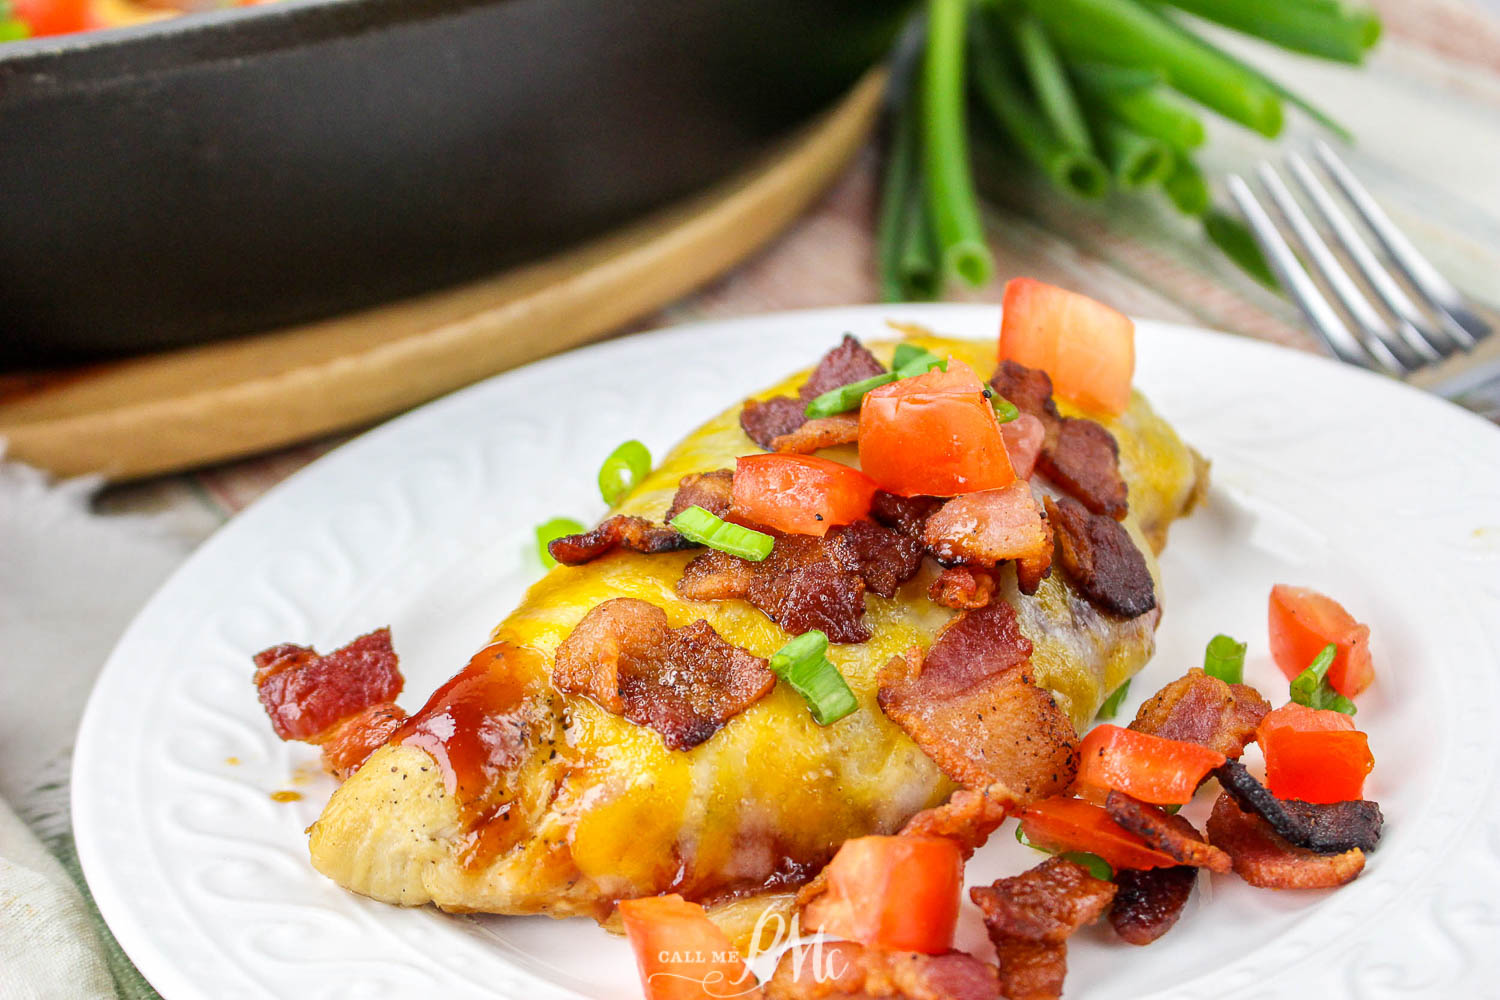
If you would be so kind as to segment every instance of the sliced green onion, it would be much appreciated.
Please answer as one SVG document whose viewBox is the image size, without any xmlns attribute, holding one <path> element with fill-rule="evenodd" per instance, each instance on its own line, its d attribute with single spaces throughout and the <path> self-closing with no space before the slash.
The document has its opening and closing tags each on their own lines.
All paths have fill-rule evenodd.
<svg viewBox="0 0 1500 1000">
<path fill-rule="evenodd" d="M 1319 688 L 1319 704 L 1314 706 L 1321 709 L 1337 711 L 1347 715 L 1354 716 L 1358 711 L 1353 701 L 1335 691 L 1325 681 L 1325 688 Z"/>
<path fill-rule="evenodd" d="M 1290 696 L 1292 701 L 1306 706 L 1315 707 L 1314 702 L 1319 688 L 1324 680 L 1337 652 L 1337 645 L 1329 642 L 1303 671 L 1290 682 Z"/>
<path fill-rule="evenodd" d="M 1174 815 L 1178 813 L 1182 807 L 1181 804 L 1175 803 L 1164 805 L 1160 807 L 1169 815 Z"/>
<path fill-rule="evenodd" d="M 0 42 L 23 40 L 31 36 L 31 30 L 29 24 L 18 19 L 0 19 Z"/>
<path fill-rule="evenodd" d="M 1239 642 L 1227 635 L 1219 634 L 1212 638 L 1206 646 L 1204 662 L 1204 671 L 1211 676 L 1232 684 L 1243 683 L 1243 666 L 1247 644 Z"/>
<path fill-rule="evenodd" d="M 826 417 L 858 408 L 864 395 L 878 387 L 892 382 L 922 374 L 935 368 L 946 370 L 947 360 L 915 345 L 902 344 L 897 347 L 893 362 L 893 370 L 833 389 L 814 398 L 805 409 L 805 415 L 810 418 Z"/>
<path fill-rule="evenodd" d="M 1108 881 L 1113 879 L 1113 868 L 1101 857 L 1090 852 L 1070 851 L 1064 852 L 1059 856 L 1085 867 L 1093 878 Z M 1018 822 L 1015 835 L 1017 842 L 1023 846 L 1048 854 L 1054 853 L 1032 843 L 1026 836 L 1022 827 Z"/>
<path fill-rule="evenodd" d="M 1120 706 L 1127 694 L 1130 687 L 1130 680 L 1126 680 L 1123 684 L 1114 691 L 1106 700 L 1097 713 L 1097 718 L 1106 720 L 1114 718 L 1117 714 Z"/>
<path fill-rule="evenodd" d="M 1203 121 L 1179 99 L 1172 96 L 1166 88 L 1157 86 L 1120 91 L 1105 89 L 1090 92 L 1091 103 L 1102 108 L 1136 131 L 1167 144 L 1180 153 L 1200 147 L 1207 137 Z"/>
<path fill-rule="evenodd" d="M 1244 222 L 1214 207 L 1203 215 L 1204 230 L 1209 239 L 1238 266 L 1262 285 L 1274 290 L 1279 289 L 1279 284 L 1258 244 Z"/>
<path fill-rule="evenodd" d="M 1187 215 L 1200 216 L 1207 212 L 1211 204 L 1211 195 L 1203 174 L 1189 156 L 1180 152 L 1176 155 L 1173 170 L 1163 182 L 1165 192 L 1178 210 Z"/>
<path fill-rule="evenodd" d="M 896 362 L 894 366 L 895 381 L 913 377 L 924 374 L 934 369 L 946 371 L 948 360 L 922 348 L 916 348 L 917 354 L 909 354 L 904 362 Z"/>
<path fill-rule="evenodd" d="M 908 342 L 904 342 L 897 345 L 894 351 L 892 362 L 892 370 L 899 370 L 909 366 L 923 358 L 935 358 L 937 357 L 925 348 Z"/>
<path fill-rule="evenodd" d="M 828 642 L 826 635 L 819 630 L 809 630 L 786 644 L 769 659 L 769 667 L 779 678 L 787 683 L 805 699 L 816 724 L 826 726 L 854 712 L 859 705 L 839 670 L 826 657 Z"/>
<path fill-rule="evenodd" d="M 546 521 L 535 529 L 538 555 L 543 565 L 550 569 L 558 564 L 549 551 L 549 544 L 556 539 L 585 532 L 586 526 L 573 518 L 559 517 Z"/>
<path fill-rule="evenodd" d="M 922 148 L 926 198 L 945 273 L 960 277 L 973 286 L 985 284 L 993 271 L 993 262 L 984 235 L 969 159 L 965 113 L 966 46 L 969 0 L 929 0 L 927 45 L 922 78 Z"/>
<path fill-rule="evenodd" d="M 1016 406 L 991 388 L 987 386 L 983 392 L 990 400 L 998 422 L 1004 424 L 1019 418 L 1020 412 Z"/>
<path fill-rule="evenodd" d="M 1096 129 L 1105 160 L 1117 184 L 1124 190 L 1140 189 L 1164 180 L 1173 169 L 1175 162 L 1172 150 L 1165 143 L 1141 133 L 1112 117 L 1100 117 L 1095 120 Z"/>
<path fill-rule="evenodd" d="M 649 472 L 652 464 L 649 450 L 640 441 L 632 439 L 621 444 L 606 458 L 598 474 L 598 483 L 602 497 L 607 504 L 614 506 L 639 484 Z"/>
<path fill-rule="evenodd" d="M 767 534 L 725 521 L 700 506 L 694 505 L 684 510 L 668 523 L 690 541 L 752 561 L 762 561 L 772 552 L 775 538 Z"/>
</svg>

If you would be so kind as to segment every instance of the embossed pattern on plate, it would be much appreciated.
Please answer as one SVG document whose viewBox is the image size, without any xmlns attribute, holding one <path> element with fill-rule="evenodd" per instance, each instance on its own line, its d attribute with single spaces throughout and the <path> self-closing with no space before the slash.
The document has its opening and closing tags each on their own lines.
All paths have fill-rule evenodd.
<svg viewBox="0 0 1500 1000">
<path fill-rule="evenodd" d="M 457 916 L 387 906 L 346 893 L 311 871 L 303 832 L 332 790 L 309 748 L 277 742 L 249 685 L 249 654 L 280 640 L 331 647 L 375 625 L 391 623 L 409 682 L 402 702 L 411 708 L 459 667 L 541 571 L 532 552 L 531 525 L 562 512 L 586 519 L 602 512 L 593 484 L 597 464 L 620 439 L 641 436 L 657 455 L 730 401 L 809 363 L 844 330 L 879 338 L 886 318 L 916 321 L 958 336 L 993 337 L 999 311 L 983 306 L 858 307 L 704 324 L 611 342 L 502 375 L 405 415 L 327 456 L 267 495 L 204 545 L 143 609 L 103 669 L 80 730 L 74 766 L 74 817 L 80 857 L 102 913 L 139 968 L 166 997 L 629 997 L 639 995 L 627 947 L 587 922 Z M 1140 323 L 1138 384 L 1185 437 L 1214 461 L 1215 487 L 1205 508 L 1177 527 L 1165 557 L 1165 615 L 1156 655 L 1123 712 L 1200 658 L 1203 642 L 1220 630 L 1251 640 L 1247 678 L 1277 699 L 1285 684 L 1265 653 L 1265 595 L 1272 582 L 1299 582 L 1333 591 L 1372 624 L 1380 680 L 1359 706 L 1379 763 L 1369 789 L 1388 815 L 1387 838 L 1360 880 L 1336 893 L 1271 893 L 1216 877 L 1173 932 L 1142 954 L 1095 928 L 1070 947 L 1069 993 L 1097 997 L 1494 995 L 1500 971 L 1500 799 L 1492 721 L 1500 680 L 1500 433 L 1480 420 L 1415 390 L 1320 359 L 1199 330 Z M 970 867 L 974 882 L 1019 870 L 1036 858 L 1002 835 Z M 984 951 L 982 929 L 971 911 L 960 927 L 960 945 Z M 296 802 L 272 801 L 275 790 L 300 791 Z"/>
</svg>

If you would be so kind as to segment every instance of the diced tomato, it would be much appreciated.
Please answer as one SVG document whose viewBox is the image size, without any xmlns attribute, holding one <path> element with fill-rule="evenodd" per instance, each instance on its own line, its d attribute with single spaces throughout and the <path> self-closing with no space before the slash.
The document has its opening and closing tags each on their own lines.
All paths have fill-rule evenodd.
<svg viewBox="0 0 1500 1000">
<path fill-rule="evenodd" d="M 867 516 L 877 486 L 872 479 L 852 467 L 821 457 L 802 455 L 765 454 L 738 458 L 733 481 L 733 512 L 751 522 L 792 534 L 824 536 L 831 527 L 850 523 Z"/>
<path fill-rule="evenodd" d="M 963 859 L 957 844 L 948 838 L 919 836 L 867 836 L 846 841 L 826 869 L 827 890 L 804 909 L 803 928 L 887 949 L 941 955 L 951 949 L 958 916 L 963 875 Z"/>
<path fill-rule="evenodd" d="M 1118 415 L 1128 407 L 1135 363 L 1133 322 L 1123 314 L 1088 297 L 1029 278 L 1016 278 L 1008 282 L 1004 290 L 999 357 L 1048 372 L 1056 394 L 1089 411 Z"/>
<path fill-rule="evenodd" d="M 1353 720 L 1343 713 L 1289 704 L 1268 714 L 1257 727 L 1257 735 L 1266 763 L 1268 788 L 1279 798 L 1321 803 L 1363 799 L 1363 782 L 1375 765 L 1366 734 L 1355 729 Z"/>
<path fill-rule="evenodd" d="M 762 994 L 753 977 L 723 931 L 707 918 L 703 907 L 676 894 L 621 901 L 618 906 L 626 934 L 634 950 L 646 1000 L 696 1000 L 727 997 L 762 998 Z"/>
<path fill-rule="evenodd" d="M 879 387 L 863 396 L 859 428 L 859 456 L 862 469 L 886 491 L 906 496 L 950 496 L 1004 487 L 1016 479 L 991 402 L 983 395 L 983 385 L 971 368 L 956 360 L 949 360 L 947 371 L 936 370 Z"/>
<path fill-rule="evenodd" d="M 1116 869 L 1127 868 L 1142 869 L 1177 866 L 1179 862 L 1166 853 L 1151 847 L 1141 838 L 1120 826 L 1100 806 L 1075 798 L 1059 796 L 1043 800 L 1025 808 L 1021 813 L 1020 824 L 1027 839 L 1037 847 L 1055 852 L 1082 851 L 1096 854 Z"/>
<path fill-rule="evenodd" d="M 1080 749 L 1081 764 L 1078 779 L 1079 784 L 1102 789 L 1114 789 L 1146 802 L 1163 805 L 1188 803 L 1207 773 L 1226 762 L 1223 754 L 1198 744 L 1164 738 L 1110 724 L 1100 724 L 1087 734 Z"/>
<path fill-rule="evenodd" d="M 1311 589 L 1277 584 L 1271 589 L 1268 616 L 1270 649 L 1277 664 L 1290 681 L 1301 673 L 1327 644 L 1334 643 L 1339 647 L 1327 676 L 1328 681 L 1337 692 L 1349 698 L 1356 697 L 1372 683 L 1375 675 L 1369 648 L 1370 628 L 1356 621 L 1337 601 Z"/>
<path fill-rule="evenodd" d="M 90 15 L 88 0 L 11 0 L 12 16 L 24 22 L 28 25 L 33 36 L 55 35 L 81 31 L 93 26 Z"/>
<path fill-rule="evenodd" d="M 1023 413 L 1013 420 L 1001 425 L 1002 435 L 1015 476 L 1019 479 L 1030 479 L 1044 442 L 1046 434 L 1045 427 L 1040 419 L 1030 414 Z"/>
</svg>

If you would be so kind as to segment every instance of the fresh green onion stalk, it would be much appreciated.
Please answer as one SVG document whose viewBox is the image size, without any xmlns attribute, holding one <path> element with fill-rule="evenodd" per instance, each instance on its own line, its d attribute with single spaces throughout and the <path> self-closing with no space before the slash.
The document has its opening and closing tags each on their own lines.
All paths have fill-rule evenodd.
<svg viewBox="0 0 1500 1000">
<path fill-rule="evenodd" d="M 1097 719 L 1109 720 L 1115 718 L 1123 701 L 1127 697 L 1131 682 L 1127 679 L 1124 683 L 1117 688 L 1105 701 L 1097 714 Z"/>
<path fill-rule="evenodd" d="M 897 347 L 893 363 L 893 370 L 833 389 L 814 398 L 805 409 L 805 415 L 810 418 L 825 417 L 857 409 L 867 392 L 886 384 L 925 373 L 935 368 L 946 370 L 947 360 L 914 345 L 902 344 Z"/>
<path fill-rule="evenodd" d="M 774 545 L 774 538 L 770 535 L 723 520 L 702 507 L 693 504 L 669 522 L 680 534 L 691 541 L 751 561 L 762 561 L 770 555 Z"/>
<path fill-rule="evenodd" d="M 786 644 L 769 659 L 769 668 L 803 697 L 815 722 L 821 726 L 828 726 L 858 709 L 858 703 L 839 670 L 826 657 L 828 642 L 827 635 L 818 630 L 809 630 Z"/>
<path fill-rule="evenodd" d="M 1084 867 L 1092 877 L 1106 881 L 1113 880 L 1114 871 L 1107 861 L 1094 853 L 1078 851 L 1063 852 L 1060 856 Z M 1018 823 L 1015 834 L 1017 842 L 1023 846 L 1046 853 L 1053 853 L 1032 843 L 1025 835 L 1023 828 Z"/>
<path fill-rule="evenodd" d="M 1304 671 L 1290 682 L 1290 698 L 1293 702 L 1313 708 L 1338 711 L 1353 716 L 1357 710 L 1353 702 L 1333 689 L 1326 676 L 1337 653 L 1337 644 L 1329 643 L 1319 653 Z"/>
<path fill-rule="evenodd" d="M 989 279 L 994 266 L 984 236 L 969 160 L 966 115 L 966 40 L 970 0 L 929 0 L 927 45 L 921 84 L 924 190 L 945 273 L 979 287 Z"/>
<path fill-rule="evenodd" d="M 1243 683 L 1243 667 L 1247 645 L 1223 634 L 1213 636 L 1205 649 L 1204 670 L 1208 675 L 1232 684 Z"/>
<path fill-rule="evenodd" d="M 558 564 L 549 551 L 549 544 L 556 539 L 584 532 L 586 528 L 582 523 L 574 519 L 563 517 L 558 517 L 546 521 L 535 529 L 538 555 L 543 566 L 550 569 Z"/>
<path fill-rule="evenodd" d="M 598 474 L 598 483 L 603 500 L 612 507 L 632 491 L 649 473 L 651 466 L 651 456 L 649 450 L 640 441 L 631 439 L 621 444 L 606 458 Z"/>
</svg>

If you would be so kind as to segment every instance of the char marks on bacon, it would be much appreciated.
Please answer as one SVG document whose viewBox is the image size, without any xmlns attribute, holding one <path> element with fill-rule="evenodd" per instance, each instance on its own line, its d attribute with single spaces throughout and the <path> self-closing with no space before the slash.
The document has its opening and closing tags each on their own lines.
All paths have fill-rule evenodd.
<svg viewBox="0 0 1500 1000">
<path fill-rule="evenodd" d="M 733 501 L 733 470 L 720 469 L 707 472 L 686 475 L 680 481 L 672 502 L 663 520 L 668 522 L 691 506 L 698 506 L 723 519 L 728 512 Z"/>
<path fill-rule="evenodd" d="M 924 550 L 921 542 L 869 520 L 859 520 L 829 531 L 829 543 L 840 560 L 864 579 L 868 591 L 883 597 L 894 597 L 899 587 L 916 575 L 920 568 Z"/>
<path fill-rule="evenodd" d="M 1018 582 L 1023 593 L 1033 594 L 1050 570 L 1053 553 L 1053 533 L 1025 480 L 1018 480 L 1005 488 L 962 495 L 949 500 L 926 520 L 923 536 L 928 548 L 939 561 L 945 563 L 971 563 L 984 568 L 1008 560 L 1016 561 Z"/>
<path fill-rule="evenodd" d="M 1103 426 L 1092 420 L 1061 416 L 1055 405 L 1050 377 L 1042 370 L 1029 368 L 1011 360 L 1000 363 L 991 379 L 991 386 L 1023 412 L 1041 421 L 1045 433 L 1037 468 L 1092 512 L 1118 519 L 1125 517 L 1128 506 L 1128 488 L 1119 469 L 1117 441 Z"/>
<path fill-rule="evenodd" d="M 989 604 L 995 592 L 996 582 L 993 573 L 984 569 L 961 564 L 943 569 L 929 586 L 928 596 L 933 602 L 946 607 L 963 610 L 979 608 Z"/>
<path fill-rule="evenodd" d="M 1027 672 L 1032 645 L 1020 631 L 1012 606 L 996 600 L 982 608 L 961 612 L 946 626 L 925 656 L 916 648 L 888 663 L 878 677 L 878 705 L 943 771 L 964 787 L 978 789 L 999 781 L 1026 803 L 1064 791 L 1077 776 L 1078 756 L 1075 730 L 1050 693 L 1036 686 Z"/>
<path fill-rule="evenodd" d="M 1221 874 L 1231 871 L 1230 859 L 1223 851 L 1207 843 L 1195 828 L 1184 818 L 1112 789 L 1107 795 L 1105 807 L 1112 819 L 1122 827 L 1139 836 L 1151 847 L 1166 853 L 1182 865 L 1205 868 Z"/>
<path fill-rule="evenodd" d="M 859 421 L 857 413 L 850 412 L 824 417 L 808 419 L 793 431 L 772 438 L 770 450 L 780 453 L 810 454 L 821 449 L 854 443 L 858 440 Z"/>
<path fill-rule="evenodd" d="M 332 653 L 321 655 L 311 648 L 290 644 L 275 646 L 256 654 L 254 679 L 261 702 L 279 738 L 318 743 L 339 724 L 360 714 L 372 706 L 393 702 L 402 689 L 403 681 L 388 628 L 381 628 L 358 638 Z"/>
<path fill-rule="evenodd" d="M 806 421 L 805 409 L 808 403 L 819 395 L 847 384 L 885 373 L 885 369 L 857 339 L 847 333 L 838 345 L 825 354 L 795 397 L 781 396 L 764 401 L 748 400 L 741 412 L 740 423 L 747 435 L 767 451 L 779 450 L 776 439 L 791 437 Z M 818 434 L 832 433 L 829 429 L 819 429 Z M 784 450 L 802 450 L 798 447 Z"/>
<path fill-rule="evenodd" d="M 1278 799 L 1238 761 L 1229 761 L 1214 771 L 1225 793 L 1233 797 L 1240 807 L 1257 815 L 1290 844 L 1322 854 L 1340 854 L 1352 848 L 1372 850 L 1378 843 L 1383 823 L 1382 813 L 1377 803 L 1365 800 L 1320 804 Z"/>
<path fill-rule="evenodd" d="M 1235 759 L 1241 756 L 1247 744 L 1255 740 L 1256 729 L 1262 719 L 1270 710 L 1270 705 L 1254 688 L 1243 684 L 1231 684 L 1207 674 L 1200 668 L 1192 668 L 1181 678 L 1167 685 L 1142 704 L 1129 728 L 1160 737 L 1198 744 Z"/>
<path fill-rule="evenodd" d="M 1052 1000 L 1061 996 L 1066 970 L 1066 940 L 1080 927 L 1097 920 L 1115 897 L 1116 888 L 1112 883 L 1092 877 L 1081 865 L 1061 857 L 1053 857 L 1021 875 L 997 880 L 990 886 L 970 889 L 971 899 L 980 907 L 990 937 L 998 953 L 1002 994 L 1010 1000 Z"/>
<path fill-rule="evenodd" d="M 1275 832 L 1267 822 L 1255 813 L 1242 810 L 1228 792 L 1223 792 L 1216 800 L 1206 827 L 1209 840 L 1230 855 L 1235 873 L 1251 885 L 1264 888 L 1291 889 L 1332 888 L 1346 884 L 1361 874 L 1365 861 L 1364 853 L 1358 846 L 1337 854 L 1321 854 L 1292 844 Z"/>
<path fill-rule="evenodd" d="M 1055 536 L 1055 555 L 1080 591 L 1101 609 L 1124 618 L 1133 618 L 1156 608 L 1154 583 L 1144 557 L 1124 527 L 1111 518 L 1093 513 L 1070 497 L 1047 497 L 1044 504 Z"/>
<path fill-rule="evenodd" d="M 657 524 L 643 518 L 629 515 L 612 515 L 588 532 L 558 538 L 549 543 L 548 551 L 557 562 L 572 566 L 588 563 L 618 548 L 622 548 L 645 554 L 653 554 L 693 548 L 695 544 L 667 525 Z"/>
<path fill-rule="evenodd" d="M 871 948 L 848 940 L 824 943 L 818 948 L 804 945 L 785 952 L 763 990 L 768 1000 L 818 1000 L 834 996 L 854 1000 L 997 1000 L 1001 997 L 996 967 L 962 952 L 952 951 L 940 956 Z"/>
<path fill-rule="evenodd" d="M 1177 922 L 1190 896 L 1197 877 L 1197 870 L 1191 865 L 1149 869 L 1121 869 L 1113 875 L 1117 891 L 1108 916 L 1109 922 L 1120 938 L 1130 944 L 1141 946 L 1151 943 L 1162 936 Z"/>
<path fill-rule="evenodd" d="M 876 492 L 872 500 L 871 517 L 879 523 L 910 537 L 921 539 L 924 534 L 926 522 L 945 502 L 939 498 L 926 496 L 904 497 L 881 490 Z"/>
<path fill-rule="evenodd" d="M 913 816 L 901 830 L 901 835 L 945 837 L 957 843 L 966 859 L 987 842 L 988 838 L 1019 806 L 1017 798 L 1010 788 L 1000 781 L 979 789 L 959 789 L 942 805 L 925 810 Z"/>
<path fill-rule="evenodd" d="M 605 710 L 657 731 L 670 749 L 687 750 L 707 740 L 730 719 L 771 691 L 776 679 L 764 661 L 727 642 L 703 619 L 677 629 L 671 628 L 662 609 L 646 601 L 618 597 L 592 608 L 557 649 L 552 680 L 559 690 L 588 696 Z"/>
</svg>

